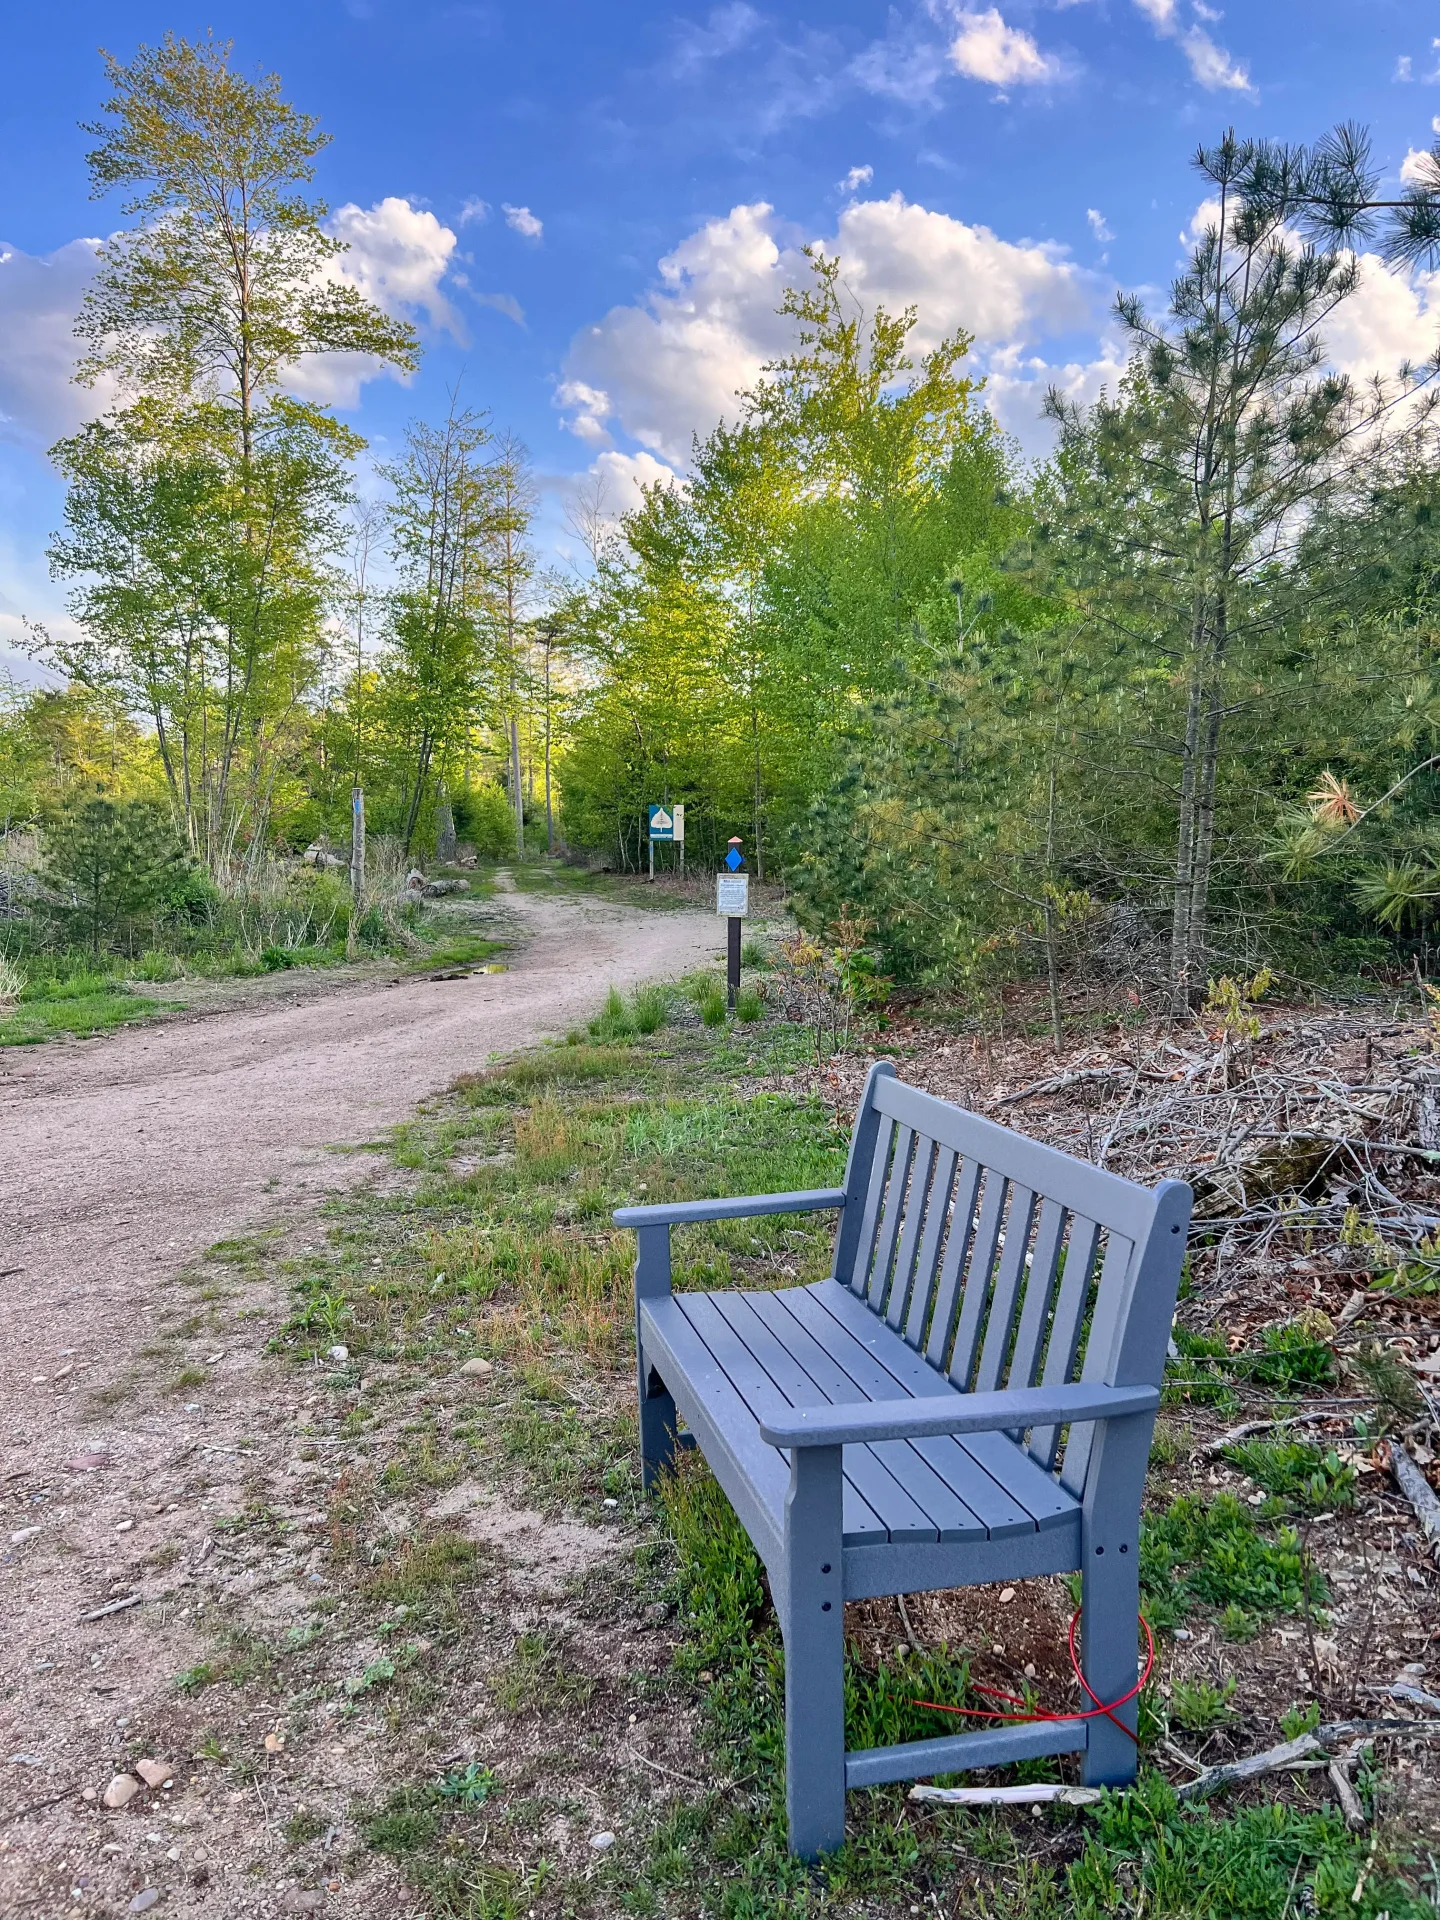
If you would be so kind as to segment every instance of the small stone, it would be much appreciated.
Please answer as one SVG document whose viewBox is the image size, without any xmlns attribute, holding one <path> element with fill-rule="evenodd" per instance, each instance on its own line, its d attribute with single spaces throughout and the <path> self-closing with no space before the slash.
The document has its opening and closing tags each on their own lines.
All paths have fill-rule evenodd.
<svg viewBox="0 0 1440 1920">
<path fill-rule="evenodd" d="M 107 1809 L 118 1810 L 128 1804 L 141 1790 L 140 1782 L 127 1772 L 113 1777 L 102 1795 L 102 1803 Z"/>
<path fill-rule="evenodd" d="M 656 1625 L 669 1619 L 670 1610 L 669 1605 L 662 1601 L 657 1601 L 646 1606 L 643 1611 L 643 1616 L 646 1621 Z"/>
<path fill-rule="evenodd" d="M 131 1913 L 143 1913 L 149 1911 L 159 1903 L 161 1896 L 156 1888 L 146 1888 L 134 1894 L 126 1910 Z"/>
<path fill-rule="evenodd" d="M 606 1851 L 615 1844 L 615 1836 L 613 1832 L 604 1831 L 592 1835 L 588 1843 L 592 1849 L 598 1852 Z"/>
<path fill-rule="evenodd" d="M 91 1472 L 106 1468 L 111 1464 L 109 1455 L 99 1451 L 91 1451 L 79 1455 L 66 1462 L 66 1469 L 73 1472 Z"/>
<path fill-rule="evenodd" d="M 115 1530 L 118 1534 L 133 1530 L 135 1523 L 133 1518 L 128 1518 L 116 1524 Z"/>
<path fill-rule="evenodd" d="M 99 1797 L 95 1788 L 86 1786 L 81 1793 L 81 1799 L 91 1804 Z"/>
<path fill-rule="evenodd" d="M 267 1753 L 276 1754 L 284 1751 L 285 1745 L 285 1735 L 274 1731 L 266 1734 L 264 1740 L 264 1748 Z"/>
<path fill-rule="evenodd" d="M 608 1509 L 614 1509 L 618 1508 L 618 1499 L 611 1497 L 605 1497 L 603 1501 L 604 1507 Z"/>
<path fill-rule="evenodd" d="M 1033 1678 L 1036 1676 L 1036 1668 L 1034 1662 L 1027 1662 L 1024 1666 L 1023 1671 L 1026 1677 Z"/>
<path fill-rule="evenodd" d="M 493 1365 L 489 1360 L 476 1356 L 463 1363 L 460 1369 L 461 1375 L 469 1377 L 480 1377 L 493 1373 Z"/>
<path fill-rule="evenodd" d="M 42 1528 L 37 1525 L 18 1529 L 10 1534 L 10 1545 L 19 1545 L 37 1536 L 42 1532 Z"/>
<path fill-rule="evenodd" d="M 342 1344 L 336 1344 L 329 1349 L 328 1356 L 332 1361 L 341 1362 L 347 1361 L 349 1357 L 349 1350 L 347 1346 Z"/>
<path fill-rule="evenodd" d="M 1016 1590 L 1012 1587 L 1006 1587 L 1001 1592 L 999 1596 L 999 1604 L 1008 1604 L 1013 1601 L 1016 1596 Z"/>
<path fill-rule="evenodd" d="M 137 1763 L 135 1770 L 148 1787 L 157 1789 L 167 1785 L 173 1778 L 173 1767 L 167 1762 L 153 1758 L 144 1758 Z"/>
</svg>

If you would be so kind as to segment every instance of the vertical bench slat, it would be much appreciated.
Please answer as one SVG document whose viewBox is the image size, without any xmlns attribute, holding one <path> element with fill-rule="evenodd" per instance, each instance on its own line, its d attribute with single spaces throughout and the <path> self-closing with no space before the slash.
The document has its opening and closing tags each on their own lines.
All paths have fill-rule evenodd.
<svg viewBox="0 0 1440 1920">
<path fill-rule="evenodd" d="M 961 1307 L 948 1378 L 963 1391 L 968 1391 L 990 1291 L 996 1251 L 1002 1226 L 1008 1180 L 993 1169 L 988 1169 L 980 1213 L 963 1288 Z"/>
<path fill-rule="evenodd" d="M 1001 1258 L 973 1391 L 990 1392 L 999 1385 L 1009 1352 L 1034 1217 L 1035 1195 L 1029 1188 L 1016 1185 L 1011 1187 L 1011 1199 Z"/>
<path fill-rule="evenodd" d="M 1080 1377 L 1088 1381 L 1104 1381 L 1108 1376 L 1122 1308 L 1128 1304 L 1125 1280 L 1134 1252 L 1133 1242 L 1111 1231 L 1107 1237 L 1106 1250 Z M 1070 1429 L 1060 1475 L 1060 1483 L 1069 1493 L 1083 1495 L 1095 1429 L 1091 1422 Z"/>
<path fill-rule="evenodd" d="M 897 1331 L 904 1320 L 914 1272 L 917 1246 L 930 1202 L 937 1150 L 933 1141 L 917 1136 L 906 1214 L 885 1316 L 887 1323 Z"/>
<path fill-rule="evenodd" d="M 867 1289 L 896 1127 L 888 1117 L 881 1120 L 877 1133 L 853 1268 L 845 1280 L 853 1292 L 863 1297 Z"/>
<path fill-rule="evenodd" d="M 959 1157 L 952 1148 L 937 1148 L 923 1235 L 919 1250 L 903 1337 L 918 1352 L 925 1341 L 927 1321 L 934 1293 L 942 1240 L 950 1213 L 950 1198 Z"/>
<path fill-rule="evenodd" d="M 1066 1222 L 1066 1211 L 1058 1202 L 1043 1198 L 1040 1208 L 1019 1327 L 1016 1337 L 1007 1384 L 1012 1390 L 1033 1387 L 1040 1359 Z"/>
<path fill-rule="evenodd" d="M 943 1370 L 970 1241 L 975 1228 L 975 1205 L 979 1182 L 983 1170 L 977 1162 L 967 1158 L 962 1162 L 956 1183 L 950 1225 L 924 1357 L 931 1366 Z"/>
<path fill-rule="evenodd" d="M 1072 1378 L 1097 1249 L 1100 1229 L 1094 1221 L 1072 1214 L 1063 1272 L 1051 1326 L 1041 1379 L 1043 1385 L 1067 1384 Z M 1048 1472 L 1054 1467 L 1059 1435 L 1058 1428 L 1036 1428 L 1031 1434 L 1030 1455 Z"/>
<path fill-rule="evenodd" d="M 874 1261 L 865 1294 L 868 1305 L 878 1314 L 882 1312 L 901 1225 L 904 1217 L 916 1136 L 909 1126 L 900 1126 L 897 1131 L 883 1215 L 877 1239 Z"/>
</svg>

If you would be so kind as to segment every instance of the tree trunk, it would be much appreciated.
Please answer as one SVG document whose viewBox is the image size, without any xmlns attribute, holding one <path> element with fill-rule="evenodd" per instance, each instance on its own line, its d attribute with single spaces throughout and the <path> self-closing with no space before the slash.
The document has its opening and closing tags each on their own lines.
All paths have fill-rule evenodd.
<svg viewBox="0 0 1440 1920">
<path fill-rule="evenodd" d="M 448 865 L 455 863 L 457 840 L 452 807 L 447 788 L 442 784 L 439 790 L 436 815 L 437 826 L 436 839 L 436 857 L 438 862 Z"/>
<path fill-rule="evenodd" d="M 517 856 L 523 858 L 525 851 L 523 797 L 518 732 L 518 720 L 512 715 L 510 723 L 510 743 L 512 799 L 515 815 Z"/>
</svg>

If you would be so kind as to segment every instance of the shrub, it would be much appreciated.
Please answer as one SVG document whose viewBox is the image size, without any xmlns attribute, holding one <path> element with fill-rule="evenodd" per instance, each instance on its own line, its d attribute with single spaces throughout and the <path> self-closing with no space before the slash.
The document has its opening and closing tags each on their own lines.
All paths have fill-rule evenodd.
<svg viewBox="0 0 1440 1920">
<path fill-rule="evenodd" d="M 753 988 L 745 988 L 738 993 L 736 1004 L 736 1014 L 739 1021 L 746 1024 L 752 1024 L 761 1020 L 764 1014 L 764 1001 L 759 992 Z"/>
<path fill-rule="evenodd" d="M 516 853 L 516 830 L 514 814 L 507 796 L 499 786 L 491 782 L 484 782 L 474 787 L 464 789 L 454 795 L 452 806 L 457 837 L 474 845 L 478 854 L 488 858 L 501 859 Z"/>
<path fill-rule="evenodd" d="M 704 998 L 699 1002 L 699 1010 L 703 1024 L 708 1027 L 718 1027 L 724 1024 L 727 1010 L 726 996 L 719 986 L 712 983 Z"/>
<path fill-rule="evenodd" d="M 1224 1449 L 1224 1457 L 1266 1491 L 1308 1512 L 1354 1505 L 1356 1476 L 1353 1468 L 1341 1462 L 1337 1452 L 1299 1441 L 1249 1440 Z"/>
<path fill-rule="evenodd" d="M 69 939 L 98 955 L 102 948 L 128 944 L 138 922 L 160 916 L 175 900 L 189 899 L 193 868 L 168 816 L 157 806 L 141 800 L 113 801 L 96 795 L 70 810 L 45 832 L 42 880 L 50 894 L 49 911 Z"/>
</svg>

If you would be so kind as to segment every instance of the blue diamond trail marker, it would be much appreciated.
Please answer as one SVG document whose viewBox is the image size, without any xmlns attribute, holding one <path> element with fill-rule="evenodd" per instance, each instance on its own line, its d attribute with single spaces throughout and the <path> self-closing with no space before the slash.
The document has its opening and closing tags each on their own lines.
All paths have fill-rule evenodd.
<svg viewBox="0 0 1440 1920">
<path fill-rule="evenodd" d="M 736 845 L 731 845 L 724 857 L 724 864 L 732 873 L 737 871 L 743 864 L 743 857 Z"/>
</svg>

